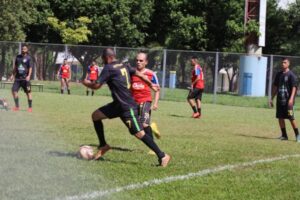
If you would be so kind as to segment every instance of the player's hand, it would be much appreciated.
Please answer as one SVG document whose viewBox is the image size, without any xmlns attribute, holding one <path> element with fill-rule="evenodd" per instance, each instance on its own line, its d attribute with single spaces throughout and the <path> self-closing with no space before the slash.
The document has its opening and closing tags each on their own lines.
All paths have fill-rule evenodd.
<svg viewBox="0 0 300 200">
<path fill-rule="evenodd" d="M 269 105 L 272 109 L 274 106 L 272 98 L 269 102 Z"/>
<path fill-rule="evenodd" d="M 289 108 L 290 107 L 293 107 L 294 101 L 293 103 L 293 99 L 290 99 L 288 103 Z"/>
<path fill-rule="evenodd" d="M 25 80 L 28 81 L 30 81 L 30 76 L 26 76 Z"/>
<path fill-rule="evenodd" d="M 12 81 L 14 80 L 14 76 L 12 74 L 11 77 L 10 76 L 9 80 Z"/>
<path fill-rule="evenodd" d="M 154 104 L 151 109 L 153 110 L 157 110 L 158 109 L 158 105 L 156 104 Z"/>
</svg>

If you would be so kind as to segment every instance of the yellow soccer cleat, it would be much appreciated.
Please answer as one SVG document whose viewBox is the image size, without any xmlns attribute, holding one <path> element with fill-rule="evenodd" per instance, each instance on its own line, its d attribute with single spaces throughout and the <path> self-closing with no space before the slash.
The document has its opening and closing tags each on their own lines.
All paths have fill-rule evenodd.
<svg viewBox="0 0 300 200">
<path fill-rule="evenodd" d="M 152 131 L 157 139 L 160 139 L 161 137 L 160 131 L 159 131 L 156 123 L 154 122 L 152 122 L 150 126 L 151 126 Z"/>
</svg>

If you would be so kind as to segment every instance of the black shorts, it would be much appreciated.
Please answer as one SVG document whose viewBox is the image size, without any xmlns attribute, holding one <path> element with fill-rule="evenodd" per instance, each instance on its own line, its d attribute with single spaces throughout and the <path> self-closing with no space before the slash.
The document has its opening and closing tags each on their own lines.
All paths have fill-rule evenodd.
<svg viewBox="0 0 300 200">
<path fill-rule="evenodd" d="M 22 80 L 15 80 L 13 84 L 12 89 L 13 92 L 18 92 L 20 88 L 21 86 L 23 90 L 26 94 L 31 92 L 31 85 L 30 81 Z"/>
<path fill-rule="evenodd" d="M 187 99 L 197 99 L 202 100 L 202 97 L 203 89 L 195 88 L 192 90 L 191 89 L 188 95 Z"/>
<path fill-rule="evenodd" d="M 126 109 L 127 110 L 122 109 L 121 105 L 117 102 L 112 102 L 108 104 L 99 108 L 99 109 L 104 115 L 110 119 L 120 117 L 123 122 L 127 127 L 130 133 L 133 135 L 137 133 L 142 130 L 143 130 L 143 127 L 140 122 L 138 116 L 137 107 L 130 108 Z"/>
<path fill-rule="evenodd" d="M 151 102 L 145 102 L 138 105 L 138 111 L 139 119 L 142 124 L 145 124 L 150 125 L 151 109 Z"/>
<path fill-rule="evenodd" d="M 281 119 L 286 119 L 293 120 L 295 119 L 294 115 L 294 111 L 293 107 L 289 107 L 288 105 L 283 105 L 277 104 L 276 107 L 276 118 Z"/>
</svg>

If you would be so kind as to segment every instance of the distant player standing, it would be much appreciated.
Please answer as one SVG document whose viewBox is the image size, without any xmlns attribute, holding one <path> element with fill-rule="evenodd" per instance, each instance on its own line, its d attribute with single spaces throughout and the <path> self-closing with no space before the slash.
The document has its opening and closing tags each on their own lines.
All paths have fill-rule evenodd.
<svg viewBox="0 0 300 200">
<path fill-rule="evenodd" d="M 297 78 L 295 74 L 289 69 L 290 62 L 288 58 L 284 58 L 282 61 L 282 70 L 276 74 L 275 79 L 273 85 L 272 97 L 269 104 L 273 107 L 273 100 L 276 94 L 277 95 L 276 108 L 276 118 L 278 118 L 279 126 L 280 126 L 282 135 L 278 139 L 284 140 L 288 140 L 285 123 L 285 119 L 289 119 L 292 126 L 293 127 L 297 142 L 300 142 L 300 137 L 299 133 L 294 116 L 293 106 L 294 106 L 297 89 Z"/>
<path fill-rule="evenodd" d="M 195 118 L 200 118 L 201 116 L 201 105 L 202 95 L 204 88 L 204 76 L 203 71 L 196 57 L 192 57 L 191 60 L 191 64 L 193 67 L 191 81 L 192 81 L 190 91 L 188 96 L 187 99 L 190 105 L 193 110 L 193 114 L 192 117 Z"/>
<path fill-rule="evenodd" d="M 28 54 L 28 48 L 25 44 L 22 48 L 22 52 L 21 54 L 16 56 L 15 62 L 13 70 L 13 74 L 11 78 L 15 80 L 14 81 L 12 88 L 12 94 L 14 99 L 15 105 L 15 107 L 13 107 L 13 111 L 19 111 L 19 101 L 18 92 L 20 88 L 21 87 L 22 87 L 27 96 L 28 102 L 28 112 L 32 112 L 32 98 L 31 89 L 30 78 L 32 73 L 31 58 Z"/>
<path fill-rule="evenodd" d="M 151 106 L 152 102 L 152 98 L 151 89 L 141 78 L 135 75 L 134 74 L 131 78 L 131 88 L 133 96 L 135 101 L 138 105 L 138 114 L 140 118 L 140 120 L 143 125 L 144 130 L 146 134 L 147 134 L 152 138 L 153 138 L 152 129 L 153 127 L 156 137 L 159 138 L 160 134 L 155 123 L 152 124 L 152 128 L 150 125 L 151 111 L 152 110 L 157 110 L 158 108 L 159 94 L 159 89 L 160 89 L 158 81 L 156 74 L 152 71 L 146 68 L 146 66 L 148 63 L 147 53 L 138 53 L 136 57 L 136 67 L 137 71 L 138 71 L 148 77 L 148 78 L 152 83 L 153 87 L 155 87 L 158 89 L 155 92 L 153 105 Z M 149 152 L 152 154 L 152 151 Z"/>
<path fill-rule="evenodd" d="M 138 119 L 137 109 L 137 105 L 134 100 L 131 93 L 130 88 L 131 87 L 130 82 L 131 77 L 130 76 L 134 74 L 142 78 L 153 89 L 152 83 L 144 75 L 132 68 L 128 66 L 121 63 L 117 62 L 114 51 L 109 48 L 103 50 L 102 57 L 103 62 L 104 61 L 105 65 L 101 73 L 99 78 L 96 83 L 92 83 L 88 80 L 84 80 L 83 83 L 86 87 L 93 89 L 98 89 L 105 83 L 107 84 L 112 94 L 113 102 L 101 107 L 92 113 L 92 118 L 97 135 L 100 143 L 99 150 L 94 157 L 96 160 L 103 156 L 109 149 L 110 151 L 110 147 L 105 141 L 103 125 L 102 120 L 109 118 L 110 119 L 120 117 L 123 122 L 128 128 L 128 129 L 132 135 L 144 142 L 149 148 L 155 152 L 159 160 L 160 165 L 163 167 L 167 166 L 171 158 L 169 155 L 161 151 L 152 138 L 145 134 L 143 128 Z"/>
<path fill-rule="evenodd" d="M 64 58 L 63 63 L 59 68 L 57 73 L 57 77 L 60 78 L 61 82 L 61 94 L 65 93 L 64 92 L 64 89 L 67 88 L 68 93 L 70 96 L 70 87 L 69 82 L 71 78 L 71 68 L 67 61 L 67 59 L 65 59 Z"/>
<path fill-rule="evenodd" d="M 85 80 L 86 79 L 91 81 L 91 83 L 97 82 L 95 81 L 98 79 L 99 71 L 99 67 L 96 62 L 97 61 L 93 61 L 91 65 L 89 65 L 87 71 Z M 86 94 L 88 97 L 89 93 L 89 89 L 87 86 Z M 92 89 L 91 95 L 93 96 L 94 94 L 94 90 Z"/>
</svg>

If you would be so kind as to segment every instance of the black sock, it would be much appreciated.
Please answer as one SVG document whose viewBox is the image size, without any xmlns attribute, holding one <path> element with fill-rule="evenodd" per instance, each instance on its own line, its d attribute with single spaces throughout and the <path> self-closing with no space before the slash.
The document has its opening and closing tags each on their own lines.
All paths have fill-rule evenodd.
<svg viewBox="0 0 300 200">
<path fill-rule="evenodd" d="M 201 108 L 199 108 L 197 109 L 200 114 L 201 114 Z"/>
<path fill-rule="evenodd" d="M 64 92 L 63 88 L 62 90 L 61 88 L 61 94 L 65 93 Z"/>
<path fill-rule="evenodd" d="M 145 133 L 151 137 L 153 140 L 153 135 L 151 126 L 146 126 L 148 127 L 144 127 L 144 129 Z"/>
<path fill-rule="evenodd" d="M 92 93 L 92 97 L 94 95 L 94 91 L 92 91 L 91 95 Z"/>
<path fill-rule="evenodd" d="M 104 133 L 103 124 L 101 120 L 97 120 L 99 121 L 93 121 L 94 125 L 94 127 L 96 131 L 98 138 L 99 142 L 99 146 L 102 147 L 106 145 L 106 143 Z"/>
<path fill-rule="evenodd" d="M 17 96 L 15 99 L 14 97 L 15 106 L 18 107 L 19 107 L 19 98 Z"/>
<path fill-rule="evenodd" d="M 286 128 L 281 128 L 282 136 L 283 137 L 287 137 L 287 135 Z"/>
<path fill-rule="evenodd" d="M 196 106 L 192 106 L 193 112 L 196 113 L 197 113 L 197 110 Z"/>
<path fill-rule="evenodd" d="M 86 91 L 86 95 L 88 96 L 89 95 L 89 91 Z"/>
<path fill-rule="evenodd" d="M 68 89 L 68 93 L 70 96 L 70 89 Z"/>
<path fill-rule="evenodd" d="M 157 145 L 154 141 L 149 135 L 145 134 L 141 139 L 144 143 L 145 144 L 152 150 L 155 152 L 159 159 L 162 159 L 165 155 L 165 153 L 161 151 Z"/>
<path fill-rule="evenodd" d="M 294 132 L 296 136 L 296 138 L 299 134 L 298 128 L 296 128 L 295 127 Z"/>
<path fill-rule="evenodd" d="M 31 108 L 32 108 L 32 99 L 28 100 L 28 107 Z"/>
</svg>

